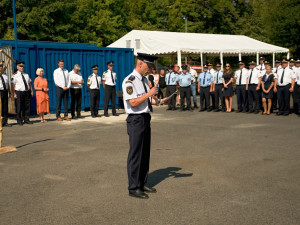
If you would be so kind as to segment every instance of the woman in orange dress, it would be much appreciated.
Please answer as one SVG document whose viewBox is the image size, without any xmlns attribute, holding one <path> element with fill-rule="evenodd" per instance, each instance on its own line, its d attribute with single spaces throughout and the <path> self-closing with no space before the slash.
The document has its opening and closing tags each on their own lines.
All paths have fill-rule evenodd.
<svg viewBox="0 0 300 225">
<path fill-rule="evenodd" d="M 46 78 L 43 78 L 44 71 L 42 68 L 38 68 L 36 72 L 36 74 L 39 76 L 35 78 L 34 83 L 34 88 L 36 92 L 36 99 L 37 113 L 40 117 L 42 123 L 48 122 L 44 119 L 44 113 L 49 113 L 49 100 L 48 91 L 49 91 L 48 87 L 48 83 Z"/>
</svg>

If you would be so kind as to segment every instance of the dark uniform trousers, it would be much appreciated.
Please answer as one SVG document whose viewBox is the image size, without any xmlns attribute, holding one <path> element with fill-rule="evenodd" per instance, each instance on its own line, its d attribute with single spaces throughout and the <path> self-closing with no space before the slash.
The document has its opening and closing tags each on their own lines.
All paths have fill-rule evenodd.
<svg viewBox="0 0 300 225">
<path fill-rule="evenodd" d="M 215 87 L 215 109 L 219 109 L 219 104 L 221 99 L 221 101 L 222 109 L 226 108 L 224 106 L 224 104 L 222 92 L 223 84 L 216 84 Z"/>
<path fill-rule="evenodd" d="M 210 86 L 206 87 L 200 87 L 200 104 L 201 110 L 208 109 L 210 105 L 210 95 L 209 90 L 210 92 Z M 205 108 L 203 107 L 204 105 L 204 99 L 205 101 Z"/>
<path fill-rule="evenodd" d="M 168 104 L 168 108 L 171 109 L 175 109 L 176 107 L 176 95 L 173 95 L 170 100 Z M 168 85 L 167 88 L 166 95 L 167 97 L 174 93 L 176 90 L 176 85 Z"/>
<path fill-rule="evenodd" d="M 89 90 L 90 94 L 90 108 L 91 114 L 92 116 L 96 116 L 98 115 L 98 111 L 100 100 L 100 90 L 98 89 L 91 89 Z"/>
<path fill-rule="evenodd" d="M 64 116 L 67 117 L 68 115 L 68 104 L 69 92 L 69 88 L 68 90 L 64 90 L 61 88 L 57 86 L 56 87 L 56 117 L 59 118 L 60 116 L 61 111 L 61 107 L 62 99 L 64 102 Z"/>
<path fill-rule="evenodd" d="M 259 91 L 256 90 L 257 86 L 257 84 L 249 84 L 248 89 L 248 94 L 249 106 L 249 110 L 256 111 L 254 112 L 259 112 L 260 109 L 259 104 L 259 97 L 260 99 Z"/>
<path fill-rule="evenodd" d="M 296 93 L 297 91 L 298 103 L 298 112 L 299 114 L 300 102 L 300 85 L 297 84 L 298 88 L 297 86 L 297 90 Z M 295 90 L 294 89 L 294 91 L 295 91 Z"/>
<path fill-rule="evenodd" d="M 237 100 L 238 106 L 238 110 L 245 110 L 246 112 L 247 108 L 247 100 L 246 91 L 247 93 L 246 89 L 246 85 L 237 85 L 236 88 Z"/>
<path fill-rule="evenodd" d="M 282 113 L 288 114 L 289 112 L 289 107 L 290 91 L 289 93 L 290 83 L 289 85 L 283 86 L 278 86 L 277 90 L 277 94 L 279 105 L 279 112 Z"/>
<path fill-rule="evenodd" d="M 129 187 L 128 185 L 129 192 L 140 188 L 141 190 L 147 182 L 149 167 L 150 153 L 151 133 L 151 129 L 150 125 L 151 115 L 148 113 L 144 113 L 142 114 L 129 114 L 126 120 L 127 122 L 127 131 L 129 138 L 130 148 L 127 161 L 127 167 L 128 177 Z"/>
<path fill-rule="evenodd" d="M 298 93 L 299 85 L 295 83 L 294 87 L 294 91 L 292 92 L 293 104 L 294 113 L 298 114 L 299 110 L 298 103 L 299 99 L 298 101 Z"/>
<path fill-rule="evenodd" d="M 115 100 L 116 96 L 115 86 L 105 85 L 105 91 L 104 108 L 104 114 L 107 115 L 108 113 L 108 109 L 109 101 L 111 98 L 111 105 L 112 113 L 115 114 L 116 114 L 115 104 Z"/>
<path fill-rule="evenodd" d="M 17 96 L 16 103 L 17 121 L 20 122 L 21 122 L 23 118 L 22 117 L 21 113 L 22 109 L 22 105 L 24 108 L 24 122 L 29 121 L 30 111 L 31 92 L 30 90 L 29 90 L 27 91 L 15 91 Z"/>
<path fill-rule="evenodd" d="M 191 90 L 190 86 L 186 87 L 180 87 L 180 97 L 181 105 L 181 109 L 184 109 L 185 103 L 184 105 L 184 101 L 186 98 L 187 108 L 187 109 L 191 109 Z"/>
<path fill-rule="evenodd" d="M 2 103 L 2 114 L 1 114 L 3 118 L 2 120 L 2 124 L 6 124 L 8 119 L 8 90 L 0 90 L 1 99 Z"/>
<path fill-rule="evenodd" d="M 82 92 L 81 88 L 70 88 L 71 100 L 71 115 L 74 116 L 75 116 L 75 106 L 76 104 L 76 108 L 77 116 L 80 116 L 81 107 L 82 97 Z"/>
<path fill-rule="evenodd" d="M 211 108 L 214 109 L 215 109 L 216 102 L 215 101 L 215 92 L 210 92 L 209 94 L 211 98 L 212 102 L 212 104 Z"/>
<path fill-rule="evenodd" d="M 278 101 L 277 96 L 277 92 L 273 92 L 272 105 L 272 111 L 275 110 L 277 110 Z"/>
</svg>

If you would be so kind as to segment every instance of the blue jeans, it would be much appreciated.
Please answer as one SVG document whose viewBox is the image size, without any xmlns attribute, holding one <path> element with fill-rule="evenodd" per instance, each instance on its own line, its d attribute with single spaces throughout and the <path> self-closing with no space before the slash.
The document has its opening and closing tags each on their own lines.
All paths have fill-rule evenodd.
<svg viewBox="0 0 300 225">
<path fill-rule="evenodd" d="M 193 98 L 193 102 L 195 107 L 199 107 L 197 105 L 196 90 L 196 83 L 192 83 L 194 84 L 191 84 L 190 89 L 191 87 L 191 91 Z"/>
</svg>

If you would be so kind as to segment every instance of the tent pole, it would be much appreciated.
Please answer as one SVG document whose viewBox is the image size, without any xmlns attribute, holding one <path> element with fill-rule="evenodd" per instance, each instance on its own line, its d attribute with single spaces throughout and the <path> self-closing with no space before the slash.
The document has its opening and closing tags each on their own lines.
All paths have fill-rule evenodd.
<svg viewBox="0 0 300 225">
<path fill-rule="evenodd" d="M 259 65 L 259 53 L 257 51 L 256 59 L 257 57 L 256 62 L 257 60 L 257 65 Z"/>
<path fill-rule="evenodd" d="M 181 63 L 182 65 L 181 60 L 181 50 L 178 50 L 177 53 L 177 64 L 179 67 L 180 69 L 181 67 Z"/>
<path fill-rule="evenodd" d="M 201 63 L 201 73 L 203 70 L 203 53 L 201 51 L 200 55 Z"/>
<path fill-rule="evenodd" d="M 223 71 L 223 54 L 224 53 L 220 52 L 220 59 L 221 67 L 221 71 Z"/>
<path fill-rule="evenodd" d="M 290 57 L 290 52 L 288 52 L 287 55 L 287 59 L 291 58 Z"/>
<path fill-rule="evenodd" d="M 239 61 L 242 61 L 242 56 L 240 51 L 239 56 Z"/>
<path fill-rule="evenodd" d="M 275 67 L 275 52 L 273 52 L 273 67 Z"/>
</svg>

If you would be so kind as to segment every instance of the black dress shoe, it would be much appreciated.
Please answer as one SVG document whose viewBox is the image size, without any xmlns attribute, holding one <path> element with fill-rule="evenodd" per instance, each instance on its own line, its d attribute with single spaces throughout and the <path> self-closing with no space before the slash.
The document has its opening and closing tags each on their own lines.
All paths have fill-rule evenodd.
<svg viewBox="0 0 300 225">
<path fill-rule="evenodd" d="M 166 109 L 167 111 L 172 110 L 171 108 L 168 108 Z"/>
<path fill-rule="evenodd" d="M 207 112 L 211 112 L 213 110 L 211 109 L 207 109 Z"/>
<path fill-rule="evenodd" d="M 94 115 L 90 116 L 93 118 L 96 118 L 96 116 Z"/>
<path fill-rule="evenodd" d="M 215 109 L 214 112 L 219 112 L 219 109 Z"/>
<path fill-rule="evenodd" d="M 277 116 L 283 115 L 283 112 L 279 112 L 278 111 Z"/>
<path fill-rule="evenodd" d="M 119 116 L 119 115 L 115 113 L 115 114 L 112 115 L 114 116 Z"/>
<path fill-rule="evenodd" d="M 23 122 L 26 124 L 33 124 L 33 122 L 28 120 L 28 121 Z"/>
<path fill-rule="evenodd" d="M 23 126 L 23 122 L 22 121 L 18 121 L 17 124 L 21 126 Z"/>
<path fill-rule="evenodd" d="M 12 125 L 7 123 L 5 123 L 1 126 L 4 127 L 12 127 Z"/>
<path fill-rule="evenodd" d="M 143 193 L 145 192 L 139 189 L 138 189 L 134 191 L 130 191 L 129 194 L 132 198 L 133 197 L 144 199 L 148 199 L 150 197 L 145 193 Z"/>
<path fill-rule="evenodd" d="M 144 192 L 152 193 L 156 193 L 157 191 L 155 188 L 151 187 L 144 186 L 143 189 Z"/>
<path fill-rule="evenodd" d="M 108 114 L 104 114 L 105 117 L 109 117 L 109 115 Z"/>
</svg>

